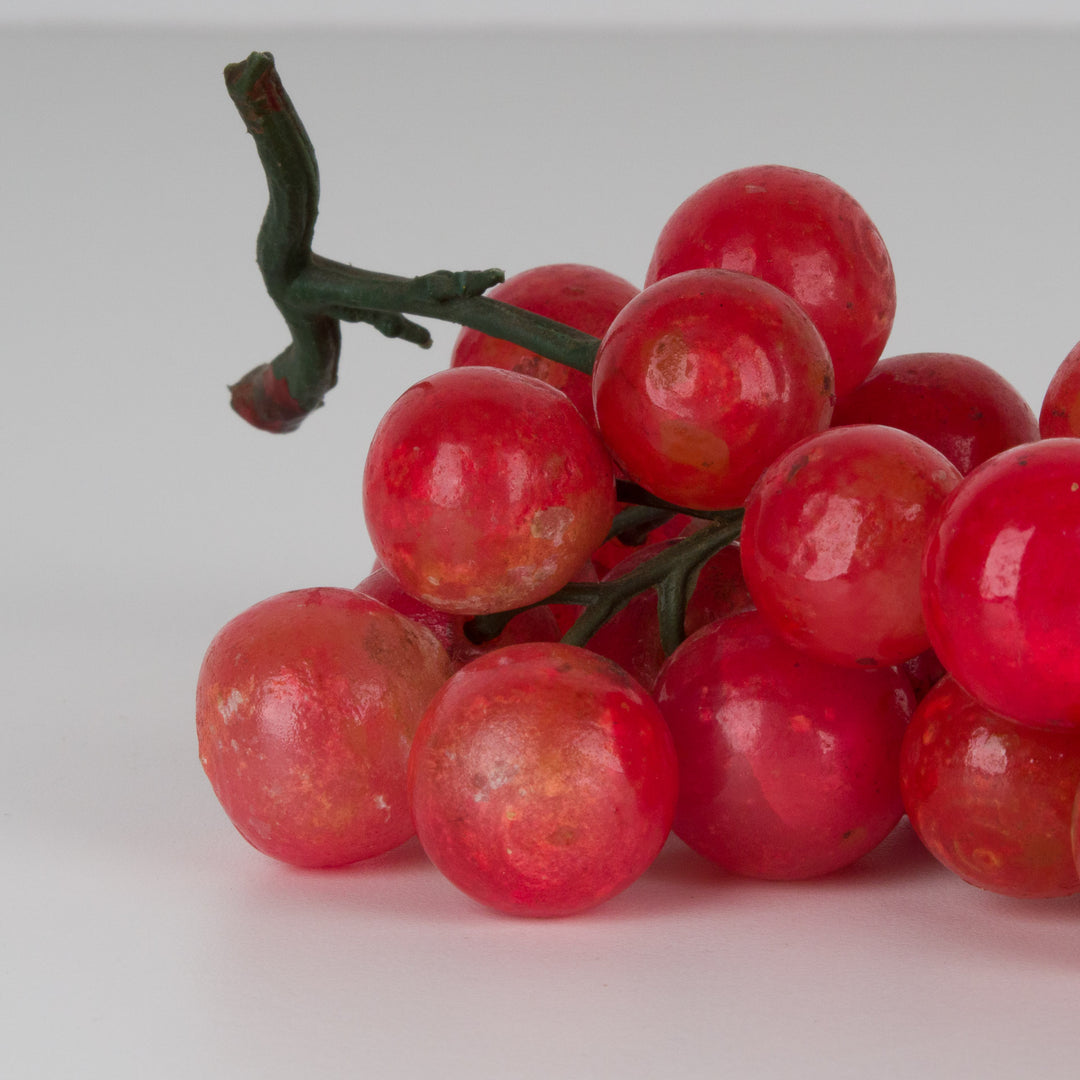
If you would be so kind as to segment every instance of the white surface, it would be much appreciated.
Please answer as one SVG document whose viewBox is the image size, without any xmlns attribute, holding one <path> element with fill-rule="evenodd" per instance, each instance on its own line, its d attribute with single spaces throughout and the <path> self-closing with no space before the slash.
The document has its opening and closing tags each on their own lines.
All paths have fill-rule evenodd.
<svg viewBox="0 0 1080 1080">
<path fill-rule="evenodd" d="M 562 27 L 600 26 L 618 28 L 626 25 L 801 28 L 892 27 L 950 27 L 1078 25 L 1080 12 L 1073 0 L 889 0 L 888 4 L 861 0 L 571 0 L 306 0 L 123 0 L 0 0 L 0 20 L 43 22 L 70 21 L 161 23 L 188 25 L 292 25 L 333 24 L 353 26 L 466 26 L 483 28 L 531 25 Z"/>
<path fill-rule="evenodd" d="M 713 175 L 752 162 L 777 161 L 822 171 L 848 187 L 873 215 L 893 253 L 901 296 L 891 352 L 938 348 L 971 353 L 1010 376 L 1036 408 L 1053 370 L 1080 335 L 1076 37 L 422 36 L 275 34 L 8 34 L 0 37 L 4 341 L 2 649 L 6 695 L 0 773 L 0 1076 L 18 1078 L 538 1077 L 1076 1077 L 1079 1059 L 1080 899 L 1020 903 L 978 892 L 937 867 L 905 832 L 851 870 L 819 882 L 777 886 L 725 877 L 674 843 L 645 878 L 607 906 L 577 919 L 537 923 L 489 915 L 443 882 L 413 845 L 370 865 L 328 874 L 290 871 L 249 850 L 218 809 L 194 752 L 193 689 L 201 654 L 218 626 L 252 602 L 292 586 L 356 583 L 371 564 L 358 501 L 362 456 L 379 415 L 409 382 L 446 363 L 455 330 L 439 326 L 430 353 L 347 326 L 340 385 L 298 434 L 276 438 L 248 429 L 228 410 L 225 385 L 284 345 L 284 326 L 263 292 L 252 254 L 266 195 L 255 152 L 223 89 L 220 68 L 255 48 L 271 48 L 320 155 L 324 203 L 315 246 L 325 254 L 391 272 L 588 260 L 640 282 L 657 229 L 679 200 Z"/>
</svg>

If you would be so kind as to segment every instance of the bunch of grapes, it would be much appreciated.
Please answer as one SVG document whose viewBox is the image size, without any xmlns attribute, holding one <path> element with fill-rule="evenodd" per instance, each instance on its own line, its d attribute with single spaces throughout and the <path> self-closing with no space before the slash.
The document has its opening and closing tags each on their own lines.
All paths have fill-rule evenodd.
<svg viewBox="0 0 1080 1080">
<path fill-rule="evenodd" d="M 497 910 L 526 915 L 574 914 L 617 894 L 645 872 L 671 833 L 731 873 L 781 881 L 819 876 L 846 866 L 880 844 L 906 813 L 926 848 L 967 882 L 1008 895 L 1046 898 L 1080 891 L 1080 375 L 1080 345 L 1050 384 L 1039 419 L 1004 378 L 971 357 L 931 352 L 882 358 L 895 313 L 895 280 L 884 242 L 860 204 L 827 178 L 773 165 L 730 172 L 690 195 L 661 230 L 642 289 L 598 268 L 562 263 L 522 272 L 488 295 L 600 338 L 591 375 L 471 328 L 460 333 L 449 365 L 407 389 L 380 421 L 362 475 L 365 518 L 378 562 L 356 587 L 290 591 L 256 605 L 226 625 L 210 645 L 197 682 L 200 760 L 226 813 L 259 851 L 298 866 L 338 866 L 385 853 L 416 834 L 430 859 L 464 893 Z"/>
</svg>

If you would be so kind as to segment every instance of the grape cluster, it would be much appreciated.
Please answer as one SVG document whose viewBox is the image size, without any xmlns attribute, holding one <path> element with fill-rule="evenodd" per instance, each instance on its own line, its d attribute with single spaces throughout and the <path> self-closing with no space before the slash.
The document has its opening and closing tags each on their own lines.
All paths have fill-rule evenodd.
<svg viewBox="0 0 1080 1080">
<path fill-rule="evenodd" d="M 730 172 L 690 195 L 661 230 L 642 289 L 602 269 L 572 264 L 541 266 L 510 278 L 487 295 L 600 338 L 591 376 L 471 328 L 460 333 L 449 365 L 406 390 L 378 424 L 363 470 L 364 512 L 377 563 L 357 587 L 298 590 L 262 601 L 226 625 L 211 643 L 198 678 L 197 725 L 201 762 L 228 816 L 252 846 L 296 866 L 337 866 L 386 852 L 415 834 L 433 863 L 466 894 L 495 909 L 529 916 L 574 914 L 613 896 L 644 873 L 671 833 L 729 872 L 780 881 L 818 876 L 842 868 L 880 844 L 905 814 L 929 851 L 968 883 L 1008 895 L 1046 898 L 1080 891 L 1080 345 L 1068 355 L 1049 386 L 1039 418 L 1003 377 L 973 358 L 938 351 L 882 358 L 897 306 L 893 270 L 883 239 L 859 203 L 826 177 L 772 165 Z"/>
</svg>

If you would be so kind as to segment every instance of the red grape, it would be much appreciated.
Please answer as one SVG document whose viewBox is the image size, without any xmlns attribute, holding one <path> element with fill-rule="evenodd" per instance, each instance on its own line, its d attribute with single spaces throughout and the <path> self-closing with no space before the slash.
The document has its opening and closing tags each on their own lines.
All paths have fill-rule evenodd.
<svg viewBox="0 0 1080 1080">
<path fill-rule="evenodd" d="M 746 612 L 715 621 L 687 639 L 670 657 L 658 677 L 655 696 L 671 729 L 679 759 L 680 790 L 673 831 L 691 847 L 730 872 L 767 879 L 799 879 L 821 875 L 843 867 L 874 848 L 902 817 L 898 765 L 903 730 L 915 704 L 909 683 L 893 668 L 861 670 L 824 665 L 781 641 L 758 612 Z"/>
<path fill-rule="evenodd" d="M 594 405 L 601 433 L 613 456 L 631 478 L 659 497 L 696 510 L 739 506 L 763 468 L 793 441 L 829 426 L 833 406 L 832 369 L 824 343 L 805 313 L 786 294 L 756 278 L 726 270 L 704 269 L 668 277 L 640 293 L 616 317 L 599 347 L 593 378 Z"/>
<path fill-rule="evenodd" d="M 832 426 L 864 423 L 888 425 L 909 432 L 940 451 L 964 474 L 985 460 L 1010 447 L 1039 439 L 1039 427 L 1031 408 L 1012 385 L 990 367 L 970 357 L 946 353 L 921 353 L 896 356 L 879 361 L 864 382 L 836 402 Z"/>
<path fill-rule="evenodd" d="M 917 835 L 938 860 L 973 886 L 1016 897 L 1053 897 L 1080 892 L 1080 880 L 1070 844 L 1070 823 L 1080 772 L 1080 730 L 1047 730 L 1021 725 L 978 704 L 951 675 L 943 678 L 922 701 L 910 723 L 901 752 L 901 784 L 905 807 Z"/>
<path fill-rule="evenodd" d="M 646 277 L 646 286 L 674 274 L 700 267 L 717 267 L 756 275 L 793 297 L 809 315 L 825 340 L 834 365 L 836 392 L 842 396 L 861 382 L 883 351 L 893 323 L 896 301 L 894 273 L 884 241 L 862 207 L 844 190 L 823 176 L 790 167 L 767 165 L 740 169 L 716 178 L 684 201 L 661 230 Z"/>
<path fill-rule="evenodd" d="M 628 281 L 603 269 L 581 264 L 564 263 L 540 266 L 517 273 L 487 292 L 488 297 L 553 319 L 599 338 L 603 336 L 614 317 L 640 290 Z M 467 327 L 461 330 L 453 349 L 450 366 L 495 366 L 537 377 L 567 394 L 585 418 L 595 424 L 590 377 L 567 366 L 537 355 L 523 347 Z"/>
<path fill-rule="evenodd" d="M 565 395 L 537 379 L 501 369 L 461 367 L 439 372 L 408 389 L 391 407 L 378 426 L 366 462 L 364 474 L 364 511 L 376 556 L 410 594 L 435 607 L 464 615 L 505 610 L 542 600 L 568 582 L 606 537 L 614 516 L 616 502 L 612 461 L 598 438 Z"/>
<path fill-rule="evenodd" d="M 489 653 L 458 671 L 433 699 L 416 734 L 409 765 L 409 787 L 419 840 L 432 860 L 452 883 L 482 904 L 513 914 L 541 916 L 569 915 L 592 907 L 627 887 L 653 862 L 669 832 L 676 798 L 677 770 L 670 734 L 652 698 L 616 665 L 583 649 L 561 644 L 524 644 Z"/>
<path fill-rule="evenodd" d="M 984 463 L 963 479 L 947 501 L 926 549 L 922 592 L 925 617 L 932 646 L 947 670 L 982 704 L 1011 718 L 1037 725 L 1080 725 L 1080 579 L 1076 555 L 1080 548 L 1080 439 L 1057 438 L 1013 448 Z"/>
<path fill-rule="evenodd" d="M 1041 437 L 1045 439 L 1056 437 L 1080 437 L 1080 342 L 1070 350 L 1057 369 L 1046 391 L 1040 411 L 1039 426 Z"/>
<path fill-rule="evenodd" d="M 912 658 L 930 646 L 920 603 L 921 557 L 939 508 L 962 476 L 941 453 L 907 432 L 879 425 L 858 425 L 831 429 L 794 445 L 766 470 L 747 501 L 741 540 L 743 574 L 755 604 L 785 640 L 827 662 L 846 665 L 887 666 Z"/>
<path fill-rule="evenodd" d="M 236 828 L 257 850 L 297 866 L 338 866 L 378 855 L 403 843 L 414 833 L 406 791 L 407 761 L 411 739 L 427 703 L 451 673 L 449 658 L 432 633 L 375 600 L 348 589 L 319 588 L 287 592 L 263 601 L 230 621 L 214 638 L 203 661 L 197 685 L 196 714 L 200 759 L 217 797 Z"/>
</svg>

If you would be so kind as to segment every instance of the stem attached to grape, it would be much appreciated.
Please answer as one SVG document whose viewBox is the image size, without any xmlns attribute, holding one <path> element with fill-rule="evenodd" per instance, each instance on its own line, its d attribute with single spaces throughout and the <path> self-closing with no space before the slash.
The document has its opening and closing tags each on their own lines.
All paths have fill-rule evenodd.
<svg viewBox="0 0 1080 1080">
<path fill-rule="evenodd" d="M 666 516 L 685 515 L 710 521 L 727 523 L 733 520 L 733 514 L 742 512 L 729 509 L 708 510 L 704 509 L 691 509 L 660 498 L 632 481 L 620 479 L 616 481 L 617 499 L 621 502 L 633 504 L 638 507 L 648 507 L 658 512 L 658 523 Z"/>
<path fill-rule="evenodd" d="M 665 652 L 670 654 L 683 641 L 686 600 L 703 563 L 719 550 L 738 539 L 743 515 L 742 509 L 708 512 L 711 523 L 651 558 L 623 577 L 599 583 L 570 583 L 540 604 L 560 603 L 585 606 L 585 610 L 563 637 L 567 644 L 584 645 L 601 626 L 639 593 L 655 587 L 659 597 L 660 635 Z M 466 625 L 466 633 L 474 642 L 481 643 L 497 636 L 514 616 L 528 609 L 523 607 L 509 611 L 474 617 Z"/>
<path fill-rule="evenodd" d="M 270 199 L 258 237 L 257 258 L 268 291 L 288 325 L 292 341 L 272 362 L 257 366 L 230 388 L 233 408 L 253 426 L 276 432 L 293 431 L 308 413 L 321 406 L 325 393 L 336 384 L 341 341 L 339 321 L 366 322 L 388 337 L 400 337 L 426 348 L 432 343 L 429 332 L 405 316 L 424 316 L 455 322 L 516 344 L 588 374 L 595 358 L 599 339 L 552 320 L 481 295 L 504 277 L 498 269 L 459 272 L 441 271 L 410 278 L 368 271 L 320 257 L 310 249 L 318 207 L 319 179 L 314 149 L 278 75 L 271 53 L 257 52 L 225 69 L 226 86 L 254 141 L 267 178 Z"/>
</svg>

